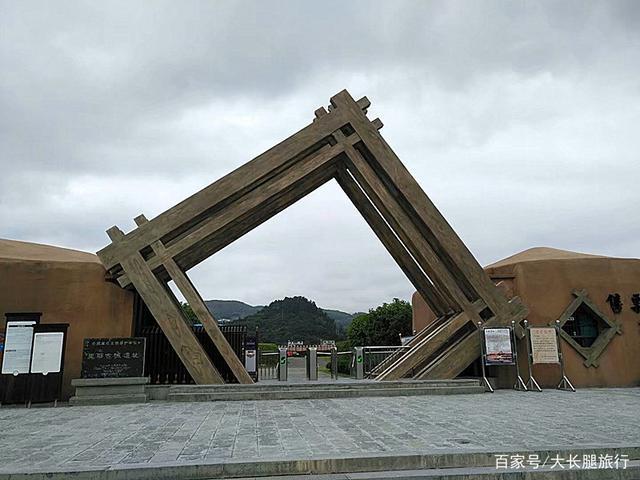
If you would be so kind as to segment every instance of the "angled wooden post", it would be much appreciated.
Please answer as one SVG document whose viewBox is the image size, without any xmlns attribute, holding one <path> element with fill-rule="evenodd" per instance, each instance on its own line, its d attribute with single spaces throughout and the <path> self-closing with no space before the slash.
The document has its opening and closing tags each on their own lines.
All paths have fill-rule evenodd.
<svg viewBox="0 0 640 480">
<path fill-rule="evenodd" d="M 189 326 L 180 307 L 166 285 L 162 284 L 148 267 L 141 254 L 138 252 L 121 259 L 122 266 L 128 273 L 138 293 L 148 307 L 174 349 L 176 353 L 196 383 L 205 384 L 215 384 L 224 383 L 224 381 L 200 344 Z M 122 233 L 117 227 L 113 227 L 108 231 L 112 241 L 117 241 L 123 237 Z"/>
<path fill-rule="evenodd" d="M 383 219 L 358 185 L 345 168 L 339 168 L 336 179 L 349 198 L 393 258 L 413 284 L 417 286 L 419 292 L 436 316 L 442 316 L 448 312 L 449 308 L 433 285 L 417 264 L 403 245 Z"/>
<path fill-rule="evenodd" d="M 167 257 L 165 248 L 161 241 L 159 240 L 152 243 L 152 248 L 157 257 L 165 258 L 163 263 L 169 275 L 190 306 L 198 319 L 239 383 L 246 384 L 254 383 L 253 381 L 227 340 L 220 330 L 216 321 L 191 281 L 186 274 L 175 262 L 172 257 Z M 133 220 L 139 226 L 148 221 L 145 216 L 141 214 Z"/>
</svg>

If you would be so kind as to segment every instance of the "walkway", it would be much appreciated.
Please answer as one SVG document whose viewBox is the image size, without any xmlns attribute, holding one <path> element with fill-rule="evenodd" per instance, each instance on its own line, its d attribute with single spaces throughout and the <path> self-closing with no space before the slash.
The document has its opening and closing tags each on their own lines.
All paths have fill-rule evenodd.
<svg viewBox="0 0 640 480">
<path fill-rule="evenodd" d="M 548 390 L 542 393 L 499 391 L 494 394 L 378 398 L 191 403 L 153 403 L 137 405 L 43 408 L 0 408 L 0 415 L 0 474 L 14 472 L 96 469 L 242 461 L 308 459 L 332 457 L 381 457 L 390 455 L 431 454 L 450 452 L 491 452 L 540 449 L 612 448 L 616 446 L 640 446 L 640 389 L 592 389 L 574 393 Z"/>
</svg>

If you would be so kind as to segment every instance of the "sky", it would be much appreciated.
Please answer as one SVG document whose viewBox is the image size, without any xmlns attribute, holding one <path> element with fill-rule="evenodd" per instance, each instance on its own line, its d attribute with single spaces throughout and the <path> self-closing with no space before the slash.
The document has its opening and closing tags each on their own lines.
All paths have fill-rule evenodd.
<svg viewBox="0 0 640 480">
<path fill-rule="evenodd" d="M 483 266 L 535 245 L 620 257 L 640 257 L 640 2 L 631 1 L 464 1 L 324 1 L 37 2 L 0 0 L 0 237 L 49 244 L 95 252 L 109 243 L 105 230 L 114 225 L 130 232 L 137 215 L 155 216 L 309 124 L 316 109 L 345 87 L 356 98 L 366 95 L 372 102 L 368 118 L 382 118 L 385 138 Z M 323 307 L 353 312 L 367 310 L 395 297 L 409 299 L 414 289 L 333 180 L 188 272 L 204 297 L 264 304 L 285 296 L 304 295 Z"/>
</svg>

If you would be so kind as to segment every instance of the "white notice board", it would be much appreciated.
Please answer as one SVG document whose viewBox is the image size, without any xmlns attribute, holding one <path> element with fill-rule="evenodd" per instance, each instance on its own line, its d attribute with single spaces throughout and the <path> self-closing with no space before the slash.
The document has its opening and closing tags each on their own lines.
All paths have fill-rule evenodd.
<svg viewBox="0 0 640 480">
<path fill-rule="evenodd" d="M 556 329 L 552 327 L 533 327 L 529 329 L 533 363 L 537 364 L 544 363 L 560 363 L 558 352 L 557 336 Z"/>
<path fill-rule="evenodd" d="M 40 373 L 44 374 L 60 372 L 64 340 L 64 332 L 38 332 L 34 334 L 33 343 L 33 352 L 31 362 L 31 373 Z"/>
<path fill-rule="evenodd" d="M 8 321 L 6 326 L 5 347 L 2 364 L 1 374 L 11 374 L 16 375 L 29 373 L 33 333 L 33 325 L 37 322 L 33 321 Z"/>
</svg>

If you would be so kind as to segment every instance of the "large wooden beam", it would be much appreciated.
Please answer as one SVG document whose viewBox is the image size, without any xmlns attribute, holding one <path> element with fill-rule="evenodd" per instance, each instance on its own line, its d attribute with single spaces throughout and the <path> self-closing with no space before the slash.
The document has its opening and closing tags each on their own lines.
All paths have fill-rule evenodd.
<svg viewBox="0 0 640 480">
<path fill-rule="evenodd" d="M 432 247 L 447 265 L 448 269 L 455 275 L 466 295 L 472 300 L 481 297 L 496 315 L 510 315 L 506 299 L 493 284 L 487 275 L 461 240 L 390 147 L 384 140 L 375 126 L 370 122 L 346 89 L 330 99 L 335 111 L 343 110 L 349 119 L 351 126 L 360 137 L 377 162 L 380 176 L 393 185 L 406 210 L 411 211 L 422 234 L 429 240 Z"/>
<path fill-rule="evenodd" d="M 427 277 L 421 270 L 413 258 L 393 232 L 355 181 L 343 166 L 338 171 L 336 179 L 349 198 L 392 257 L 427 303 L 437 317 L 445 314 L 450 309 Z"/>
<path fill-rule="evenodd" d="M 178 356 L 195 382 L 199 384 L 220 384 L 225 382 L 200 344 L 191 328 L 187 323 L 182 310 L 167 286 L 158 279 L 149 268 L 140 253 L 134 253 L 121 260 L 123 268 L 127 271 L 135 288 L 147 306 Z M 122 236 L 113 227 L 110 231 L 113 241 L 118 241 Z"/>
<path fill-rule="evenodd" d="M 187 275 L 180 268 L 172 258 L 167 258 L 164 265 L 170 277 L 180 291 L 198 319 L 239 383 L 246 384 L 251 384 L 253 381 L 240 360 L 219 328 L 217 323 L 204 301 Z M 154 252 L 157 256 L 163 256 L 165 253 L 165 248 L 161 241 L 158 240 L 152 244 Z M 137 216 L 135 221 L 138 226 L 142 225 L 148 221 L 144 215 Z"/>
<path fill-rule="evenodd" d="M 349 170 L 388 223 L 396 233 L 410 252 L 418 261 L 440 293 L 446 299 L 454 311 L 468 310 L 471 314 L 471 302 L 467 299 L 454 278 L 423 236 L 419 232 L 409 217 L 386 186 L 381 181 L 369 164 L 355 148 L 347 148 L 345 152 L 349 161 Z"/>
<path fill-rule="evenodd" d="M 417 379 L 447 379 L 454 378 L 459 375 L 481 355 L 481 349 L 480 345 L 481 337 L 479 330 L 477 330 L 464 337 L 461 341 L 454 345 L 449 349 L 448 354 L 443 356 L 414 376 Z"/>
<path fill-rule="evenodd" d="M 244 218 L 257 212 L 265 210 L 265 205 L 281 197 L 285 193 L 292 190 L 296 190 L 299 185 L 304 185 L 305 178 L 324 177 L 330 177 L 334 170 L 329 167 L 344 150 L 343 145 L 336 145 L 332 147 L 327 146 L 316 153 L 302 159 L 292 168 L 287 169 L 267 183 L 247 193 L 237 201 L 202 221 L 194 230 L 165 246 L 164 254 L 151 257 L 148 261 L 149 267 L 154 271 L 163 265 L 164 261 L 169 258 L 175 258 L 181 267 L 185 269 L 191 268 L 214 253 L 206 245 L 216 241 L 225 228 L 242 222 Z M 195 252 L 195 256 L 190 257 L 189 265 L 184 265 L 181 259 L 186 252 Z M 120 285 L 126 287 L 130 282 L 125 273 L 117 279 Z M 358 140 L 352 139 L 353 143 Z M 312 182 L 314 186 L 318 183 Z"/>
<path fill-rule="evenodd" d="M 132 250 L 141 250 L 157 239 L 176 234 L 182 228 L 188 228 L 192 223 L 220 205 L 231 203 L 244 193 L 265 182 L 285 169 L 301 157 L 309 155 L 326 144 L 326 139 L 331 133 L 340 128 L 347 122 L 342 112 L 333 112 L 324 116 L 262 154 L 156 217 L 145 226 L 128 233 L 119 245 L 108 245 L 97 253 L 108 271 L 117 265 L 122 254 Z"/>
<path fill-rule="evenodd" d="M 325 170 L 321 170 L 299 182 L 293 187 L 285 191 L 266 202 L 259 208 L 239 217 L 237 221 L 230 224 L 207 242 L 200 247 L 211 255 L 224 248 L 236 240 L 264 223 L 299 200 L 303 198 L 333 178 L 335 173 L 334 166 Z M 201 262 L 199 252 L 192 252 L 188 250 L 176 256 L 176 260 L 185 270 Z"/>
<path fill-rule="evenodd" d="M 445 322 L 411 349 L 411 355 L 404 355 L 391 365 L 376 378 L 379 380 L 397 380 L 406 376 L 418 368 L 441 348 L 453 335 L 470 321 L 469 315 L 465 312 L 462 312 Z"/>
</svg>

